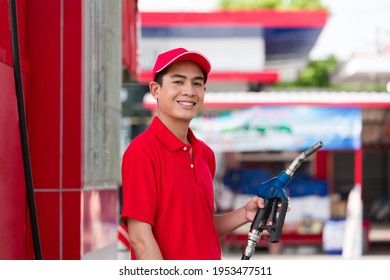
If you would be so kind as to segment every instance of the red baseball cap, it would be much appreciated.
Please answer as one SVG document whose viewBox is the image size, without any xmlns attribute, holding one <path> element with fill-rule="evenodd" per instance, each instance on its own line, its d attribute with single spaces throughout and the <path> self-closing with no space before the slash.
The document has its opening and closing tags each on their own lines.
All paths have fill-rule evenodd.
<svg viewBox="0 0 390 280">
<path fill-rule="evenodd" d="M 207 80 L 207 76 L 211 69 L 211 65 L 209 61 L 206 56 L 199 52 L 195 51 L 189 51 L 184 48 L 177 48 L 165 52 L 158 55 L 153 70 L 152 75 L 154 80 L 157 73 L 158 73 L 167 67 L 175 63 L 183 61 L 191 61 L 197 64 L 202 68 L 205 73 L 206 77 L 205 76 L 205 81 Z"/>
</svg>

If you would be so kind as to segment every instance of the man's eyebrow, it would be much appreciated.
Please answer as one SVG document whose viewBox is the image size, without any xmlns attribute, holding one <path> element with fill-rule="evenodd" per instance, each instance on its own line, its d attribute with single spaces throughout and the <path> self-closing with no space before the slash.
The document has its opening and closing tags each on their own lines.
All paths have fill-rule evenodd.
<svg viewBox="0 0 390 280">
<path fill-rule="evenodd" d="M 172 78 L 181 78 L 186 79 L 187 77 L 187 76 L 180 74 L 173 74 L 169 77 Z M 197 76 L 191 79 L 194 80 L 200 80 L 205 81 L 205 80 L 204 76 Z"/>
<path fill-rule="evenodd" d="M 185 78 L 183 79 L 188 78 L 184 75 L 178 74 L 173 74 L 169 77 L 172 78 Z"/>
</svg>

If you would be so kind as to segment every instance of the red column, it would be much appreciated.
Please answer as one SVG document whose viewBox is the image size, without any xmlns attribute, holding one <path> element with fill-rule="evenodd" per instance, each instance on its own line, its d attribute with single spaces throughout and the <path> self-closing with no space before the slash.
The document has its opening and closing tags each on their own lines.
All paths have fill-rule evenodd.
<svg viewBox="0 0 390 280">
<path fill-rule="evenodd" d="M 355 186 L 360 186 L 360 191 L 362 196 L 363 190 L 362 192 L 363 185 L 362 187 L 363 177 L 363 153 L 362 149 L 357 149 L 355 152 L 355 167 L 354 165 L 355 174 L 354 179 L 355 177 Z"/>
<path fill-rule="evenodd" d="M 0 209 L 0 259 L 33 259 L 34 257 L 32 244 L 30 223 L 28 213 L 21 146 L 16 92 L 15 87 L 10 27 L 9 4 L 8 0 L 0 0 L 0 108 Z M 26 62 L 25 45 L 26 41 L 25 20 L 25 0 L 17 0 L 17 6 L 19 37 L 19 44 L 23 77 L 24 89 L 25 95 L 27 91 L 26 87 L 28 74 L 28 63 Z"/>
<path fill-rule="evenodd" d="M 316 179 L 322 180 L 326 180 L 327 179 L 327 175 L 328 155 L 328 151 L 322 151 L 320 150 L 316 152 L 315 157 L 315 173 L 314 175 Z"/>
<path fill-rule="evenodd" d="M 80 241 L 82 173 L 82 42 L 82 0 L 71 1 L 49 0 L 30 0 L 26 2 L 28 13 L 26 20 L 26 27 L 27 43 L 26 53 L 29 60 L 30 71 L 27 101 L 27 117 L 30 140 L 31 159 L 34 185 L 36 190 L 37 214 L 41 238 L 42 252 L 43 259 L 80 259 Z"/>
</svg>

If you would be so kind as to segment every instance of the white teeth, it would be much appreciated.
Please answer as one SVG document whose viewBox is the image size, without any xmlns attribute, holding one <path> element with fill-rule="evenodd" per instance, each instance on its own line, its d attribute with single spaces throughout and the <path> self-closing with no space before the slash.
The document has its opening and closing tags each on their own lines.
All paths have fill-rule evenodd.
<svg viewBox="0 0 390 280">
<path fill-rule="evenodd" d="M 179 101 L 180 104 L 188 106 L 192 106 L 196 103 L 190 102 L 189 102 Z"/>
</svg>

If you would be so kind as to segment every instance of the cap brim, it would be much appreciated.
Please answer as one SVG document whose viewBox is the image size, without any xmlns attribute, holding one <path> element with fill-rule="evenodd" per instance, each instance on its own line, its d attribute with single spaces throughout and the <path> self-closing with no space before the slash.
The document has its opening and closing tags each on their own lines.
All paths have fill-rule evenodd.
<svg viewBox="0 0 390 280">
<path fill-rule="evenodd" d="M 200 53 L 193 51 L 188 51 L 177 56 L 173 59 L 155 71 L 157 73 L 161 71 L 172 64 L 175 63 L 183 61 L 191 61 L 197 64 L 202 68 L 206 75 L 208 75 L 211 69 L 211 65 L 209 61 L 205 56 Z"/>
</svg>

